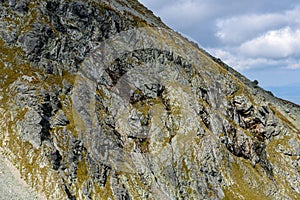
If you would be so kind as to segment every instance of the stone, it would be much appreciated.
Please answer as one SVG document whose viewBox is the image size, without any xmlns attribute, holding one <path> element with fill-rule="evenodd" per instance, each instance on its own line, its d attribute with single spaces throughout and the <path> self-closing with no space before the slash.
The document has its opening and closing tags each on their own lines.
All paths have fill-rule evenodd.
<svg viewBox="0 0 300 200">
<path fill-rule="evenodd" d="M 18 122 L 17 125 L 18 132 L 22 139 L 22 140 L 30 142 L 33 146 L 35 148 L 39 148 L 39 147 L 41 144 L 41 136 L 42 128 L 41 124 L 42 118 L 39 113 L 33 110 L 28 110 L 24 116 L 24 120 Z"/>
<path fill-rule="evenodd" d="M 58 126 L 67 126 L 65 125 L 69 124 L 69 120 L 67 118 L 65 114 L 62 110 L 58 110 L 58 111 L 54 117 L 52 119 L 51 124 L 52 128 Z"/>
</svg>

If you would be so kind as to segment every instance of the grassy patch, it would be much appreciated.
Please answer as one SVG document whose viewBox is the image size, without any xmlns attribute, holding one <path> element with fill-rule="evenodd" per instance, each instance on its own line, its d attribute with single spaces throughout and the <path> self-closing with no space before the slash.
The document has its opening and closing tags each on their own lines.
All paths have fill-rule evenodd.
<svg viewBox="0 0 300 200">
<path fill-rule="evenodd" d="M 266 196 L 263 192 L 267 190 L 264 186 L 265 184 L 267 185 L 270 180 L 265 176 L 260 175 L 249 163 L 240 160 L 235 162 L 231 163 L 231 176 L 233 179 L 233 184 L 223 189 L 225 196 L 224 200 L 243 199 L 247 200 L 254 199 L 258 199 L 262 200 L 265 199 L 269 199 L 271 200 L 271 198 Z M 251 182 L 249 185 L 249 181 L 250 180 L 246 181 L 248 178 L 253 179 L 255 180 L 251 180 L 256 182 L 257 186 L 251 185 Z M 238 159 L 240 158 L 235 158 Z"/>
</svg>

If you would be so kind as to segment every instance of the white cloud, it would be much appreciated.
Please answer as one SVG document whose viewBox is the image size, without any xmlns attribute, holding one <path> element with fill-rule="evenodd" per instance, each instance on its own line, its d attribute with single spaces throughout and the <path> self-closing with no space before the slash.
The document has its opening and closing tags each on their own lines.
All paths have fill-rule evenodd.
<svg viewBox="0 0 300 200">
<path fill-rule="evenodd" d="M 263 68 L 282 68 L 295 70 L 300 68 L 300 7 L 297 6 L 291 9 L 279 11 L 274 13 L 250 14 L 240 15 L 225 19 L 217 20 L 216 24 L 218 29 L 215 34 L 223 44 L 223 46 L 214 48 L 213 53 L 238 70 L 244 70 Z"/>
<path fill-rule="evenodd" d="M 281 29 L 269 31 L 263 35 L 241 44 L 239 50 L 246 55 L 251 57 L 255 57 L 259 56 L 269 58 L 284 58 L 295 55 L 300 55 L 300 29 L 292 30 L 289 26 Z"/>
<path fill-rule="evenodd" d="M 234 44 L 242 42 L 246 40 L 250 37 L 256 36 L 258 34 L 271 28 L 275 27 L 279 27 L 287 23 L 287 18 L 280 14 L 260 14 L 262 15 L 253 14 L 251 15 L 239 16 L 223 20 L 217 20 L 217 26 L 218 30 L 216 34 L 215 34 L 222 42 L 227 43 L 232 43 Z"/>
<path fill-rule="evenodd" d="M 278 60 L 275 60 L 262 57 L 252 58 L 243 55 L 238 53 L 236 53 L 236 51 L 232 49 L 225 50 L 217 49 L 209 49 L 209 53 L 210 52 L 215 56 L 222 59 L 225 63 L 237 70 L 240 71 L 244 71 L 249 69 L 258 68 L 264 68 L 270 66 L 274 67 L 279 65 L 279 64 Z"/>
<path fill-rule="evenodd" d="M 270 30 L 274 30 L 279 29 L 286 26 L 295 27 L 300 27 L 300 19 L 299 15 L 300 11 L 300 6 L 297 6 L 292 9 L 284 10 L 279 12 L 267 13 L 258 13 L 239 15 L 228 18 L 222 19 L 218 19 L 216 22 L 217 30 L 215 34 L 221 41 L 228 44 L 233 43 L 237 44 L 238 43 L 243 42 L 248 39 L 256 37 Z"/>
<path fill-rule="evenodd" d="M 300 62 L 298 61 L 299 62 L 295 61 L 291 63 L 286 67 L 289 69 L 294 69 L 292 70 L 300 69 Z"/>
<path fill-rule="evenodd" d="M 174 1 L 170 4 L 161 8 L 160 9 L 159 13 L 163 16 L 166 21 L 172 25 L 176 25 L 177 28 L 189 28 L 197 26 L 201 26 L 202 25 L 198 22 L 203 22 L 204 20 L 209 19 L 217 13 L 223 8 L 220 6 L 215 5 L 208 1 L 186 0 L 176 0 L 178 1 Z"/>
<path fill-rule="evenodd" d="M 246 71 L 251 69 L 254 70 L 259 70 L 263 69 L 270 68 L 274 70 L 278 69 L 287 70 L 287 69 L 292 70 L 299 70 L 300 68 L 300 63 L 299 59 L 296 58 L 298 57 L 292 57 L 287 59 L 285 58 L 277 59 L 279 58 L 266 58 L 265 56 L 251 57 L 244 55 L 237 51 L 233 49 L 229 49 L 225 50 L 216 48 L 216 49 L 212 48 L 207 50 L 215 56 L 222 59 L 223 61 L 224 62 L 235 69 L 239 71 Z"/>
</svg>

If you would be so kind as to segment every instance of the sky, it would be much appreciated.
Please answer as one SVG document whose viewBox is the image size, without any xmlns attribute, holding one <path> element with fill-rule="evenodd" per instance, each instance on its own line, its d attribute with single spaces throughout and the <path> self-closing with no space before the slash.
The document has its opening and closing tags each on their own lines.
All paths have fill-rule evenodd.
<svg viewBox="0 0 300 200">
<path fill-rule="evenodd" d="M 272 92 L 276 96 L 291 101 L 300 105 L 300 1 L 296 0 L 285 0 L 283 1 L 275 0 L 174 0 L 138 0 L 151 10 L 158 16 L 170 27 L 197 43 L 208 52 L 216 57 L 221 58 L 224 62 L 240 72 L 251 80 L 258 80 L 261 87 Z"/>
</svg>

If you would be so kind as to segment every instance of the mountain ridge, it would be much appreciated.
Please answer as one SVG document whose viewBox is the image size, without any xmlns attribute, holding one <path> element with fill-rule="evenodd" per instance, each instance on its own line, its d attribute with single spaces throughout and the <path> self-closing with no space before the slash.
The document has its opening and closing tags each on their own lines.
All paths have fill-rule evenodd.
<svg viewBox="0 0 300 200">
<path fill-rule="evenodd" d="M 1 153 L 16 166 L 27 183 L 50 199 L 256 199 L 297 199 L 300 194 L 299 175 L 300 149 L 299 144 L 300 110 L 298 105 L 280 100 L 258 86 L 218 59 L 213 57 L 203 50 L 166 26 L 148 10 L 136 1 L 30 1 L 1 1 L 0 15 L 1 55 L 0 95 Z"/>
</svg>

